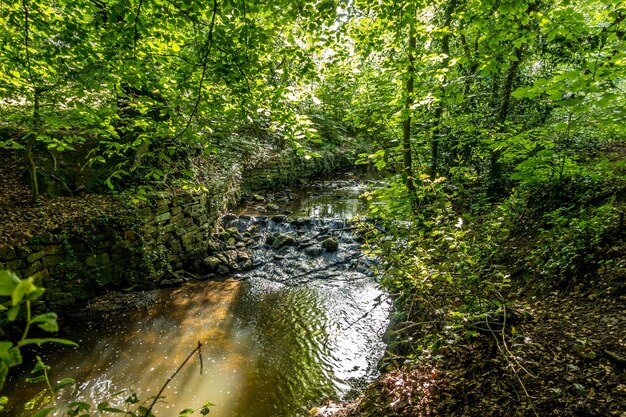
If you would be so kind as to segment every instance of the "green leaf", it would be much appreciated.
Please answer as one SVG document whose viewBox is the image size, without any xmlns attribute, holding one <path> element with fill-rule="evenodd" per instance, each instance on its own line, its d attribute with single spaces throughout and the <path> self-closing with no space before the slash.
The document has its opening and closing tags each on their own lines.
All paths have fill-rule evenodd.
<svg viewBox="0 0 626 417">
<path fill-rule="evenodd" d="M 0 359 L 2 359 L 2 355 L 8 354 L 8 353 L 13 346 L 13 343 L 9 341 L 4 341 L 0 342 Z"/>
<path fill-rule="evenodd" d="M 21 347 L 32 344 L 36 344 L 39 346 L 44 343 L 54 343 L 66 345 L 77 346 L 79 345 L 74 342 L 66 339 L 52 338 L 30 338 L 22 341 L 18 343 L 18 346 Z"/>
<path fill-rule="evenodd" d="M 91 409 L 91 405 L 85 402 L 77 401 L 69 403 L 67 407 L 73 411 L 73 412 L 84 411 Z"/>
<path fill-rule="evenodd" d="M 31 373 L 35 373 L 45 371 L 47 371 L 51 369 L 50 366 L 46 365 L 42 360 L 40 356 L 36 356 L 37 361 L 35 366 Z"/>
<path fill-rule="evenodd" d="M 31 320 L 31 323 L 36 324 L 43 330 L 49 332 L 55 332 L 59 330 L 57 319 L 57 314 L 53 312 L 49 312 L 37 316 Z"/>
<path fill-rule="evenodd" d="M 29 383 L 37 383 L 42 382 L 46 380 L 46 377 L 43 375 L 38 375 L 40 376 L 26 378 L 25 381 Z"/>
<path fill-rule="evenodd" d="M 66 386 L 74 384 L 76 382 L 74 379 L 70 378 L 65 378 L 60 381 L 54 386 L 54 390 L 57 391 Z"/>
<path fill-rule="evenodd" d="M 119 413 L 125 413 L 126 411 L 113 407 L 112 408 L 108 402 L 102 402 L 104 403 L 99 403 L 97 406 L 98 411 L 106 412 Z"/>
<path fill-rule="evenodd" d="M 19 313 L 20 307 L 19 305 L 15 306 L 12 306 L 7 312 L 7 319 L 10 321 L 15 321 L 16 317 L 17 319 L 17 314 Z"/>
<path fill-rule="evenodd" d="M 149 413 L 148 410 L 146 407 L 142 406 L 140 406 L 137 411 L 139 412 L 139 414 L 145 417 L 155 417 L 151 410 Z"/>
<path fill-rule="evenodd" d="M 210 412 L 210 407 L 214 406 L 214 404 L 207 401 L 204 404 L 200 410 L 201 415 L 205 416 L 209 414 Z"/>
<path fill-rule="evenodd" d="M 32 277 L 27 279 L 21 280 L 18 284 L 14 289 L 11 295 L 12 299 L 12 305 L 16 306 L 21 303 L 24 297 L 36 291 L 37 289 L 33 282 Z"/>
<path fill-rule="evenodd" d="M 0 296 L 11 296 L 14 290 L 21 281 L 19 277 L 13 272 L 8 270 L 2 270 L 0 273 Z"/>
</svg>

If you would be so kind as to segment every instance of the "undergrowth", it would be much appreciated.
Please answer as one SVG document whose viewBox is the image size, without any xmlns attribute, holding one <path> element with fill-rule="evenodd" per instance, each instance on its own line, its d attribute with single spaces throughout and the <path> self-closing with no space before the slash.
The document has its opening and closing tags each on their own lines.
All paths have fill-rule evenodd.
<svg viewBox="0 0 626 417">
<path fill-rule="evenodd" d="M 501 330 L 504 315 L 508 314 L 508 332 L 514 324 L 516 314 L 524 310 L 517 295 L 524 293 L 533 298 L 555 291 L 590 289 L 590 278 L 601 266 L 614 262 L 607 258 L 608 249 L 617 235 L 623 232 L 623 210 L 619 198 L 626 189 L 624 182 L 596 179 L 582 176 L 565 178 L 558 182 L 538 183 L 516 189 L 506 198 L 495 202 L 473 189 L 461 189 L 448 185 L 443 179 L 432 181 L 424 175 L 418 195 L 420 203 L 408 222 L 397 221 L 387 216 L 395 207 L 388 211 L 379 203 L 373 210 L 383 221 L 383 227 L 371 227 L 369 233 L 372 251 L 377 253 L 383 261 L 380 272 L 383 284 L 395 297 L 397 305 L 387 364 L 419 362 L 436 354 L 441 347 L 472 339 L 489 329 L 490 322 Z M 389 196 L 401 188 L 392 186 L 377 192 L 388 201 L 399 201 Z M 380 197 L 373 194 L 366 197 L 373 201 Z"/>
</svg>

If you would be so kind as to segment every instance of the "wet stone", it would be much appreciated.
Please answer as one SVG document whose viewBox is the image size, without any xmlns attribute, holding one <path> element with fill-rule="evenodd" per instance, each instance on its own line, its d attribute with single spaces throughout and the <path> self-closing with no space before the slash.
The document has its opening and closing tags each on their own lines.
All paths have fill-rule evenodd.
<svg viewBox="0 0 626 417">
<path fill-rule="evenodd" d="M 222 217 L 222 221 L 224 224 L 235 221 L 238 219 L 238 216 L 232 213 L 227 213 Z"/>
<path fill-rule="evenodd" d="M 217 257 L 209 256 L 210 257 L 206 257 L 203 261 L 203 264 L 209 272 L 210 271 L 215 271 L 217 268 L 222 262 Z"/>
<path fill-rule="evenodd" d="M 175 287 L 180 285 L 185 281 L 181 278 L 179 277 L 169 277 L 161 280 L 158 284 L 159 287 Z"/>
<path fill-rule="evenodd" d="M 207 244 L 207 250 L 209 253 L 213 253 L 217 252 L 221 249 L 221 245 L 217 242 L 213 241 L 209 241 Z"/>
<path fill-rule="evenodd" d="M 292 236 L 285 234 L 281 233 L 274 237 L 273 241 L 272 245 L 271 243 L 273 249 L 277 250 L 286 246 L 293 246 L 296 242 L 294 238 Z"/>
<path fill-rule="evenodd" d="M 268 217 L 266 216 L 257 216 L 254 223 L 262 225 L 267 224 L 268 220 Z"/>
<path fill-rule="evenodd" d="M 225 275 L 229 273 L 230 271 L 228 267 L 228 266 L 222 264 L 217 267 L 216 272 L 219 275 Z"/>
<path fill-rule="evenodd" d="M 222 235 L 222 236 L 227 237 L 231 237 L 236 239 L 239 240 L 241 239 L 240 231 L 236 228 L 234 227 L 230 227 L 226 229 Z"/>
<path fill-rule="evenodd" d="M 316 257 L 321 256 L 324 251 L 324 249 L 320 247 L 315 246 L 313 247 L 309 247 L 304 250 L 304 253 L 308 256 L 312 257 Z"/>
<path fill-rule="evenodd" d="M 45 253 L 44 251 L 40 251 L 32 254 L 27 257 L 27 262 L 32 263 L 44 257 Z"/>
<path fill-rule="evenodd" d="M 325 250 L 329 252 L 333 252 L 338 250 L 339 243 L 337 239 L 333 237 L 329 237 L 321 242 L 321 247 Z"/>
</svg>

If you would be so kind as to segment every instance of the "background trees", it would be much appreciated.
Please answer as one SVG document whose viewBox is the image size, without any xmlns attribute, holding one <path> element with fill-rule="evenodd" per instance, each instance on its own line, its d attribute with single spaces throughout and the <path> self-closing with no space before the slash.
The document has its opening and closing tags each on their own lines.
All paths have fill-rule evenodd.
<svg viewBox="0 0 626 417">
<path fill-rule="evenodd" d="M 572 2 L 447 0 L 427 4 L 361 0 L 352 2 L 314 1 L 300 2 L 216 1 L 210 2 L 143 1 L 27 0 L 3 6 L 0 18 L 3 41 L 0 87 L 4 134 L 0 146 L 23 149 L 30 177 L 35 180 L 38 166 L 62 188 L 73 188 L 56 170 L 66 162 L 62 154 L 80 147 L 90 163 L 103 164 L 109 186 L 120 180 L 159 183 L 186 169 L 185 158 L 230 144 L 235 136 L 270 144 L 286 140 L 303 153 L 309 140 L 319 141 L 321 131 L 331 143 L 347 133 L 358 134 L 376 143 L 366 160 L 402 173 L 409 191 L 424 175 L 479 179 L 496 196 L 512 184 L 539 175 L 557 178 L 575 167 L 570 145 L 577 142 L 578 127 L 595 137 L 620 131 L 623 119 L 624 35 L 624 7 L 617 1 Z M 33 199 L 37 200 L 37 182 L 32 180 Z M 592 117 L 597 128 L 589 129 Z"/>
<path fill-rule="evenodd" d="M 75 150 L 77 144 L 83 144 L 80 153 L 90 155 L 82 164 L 104 164 L 106 182 L 112 187 L 116 181 L 158 182 L 185 170 L 185 161 L 194 153 L 214 150 L 237 133 L 258 139 L 274 135 L 303 149 L 301 142 L 314 134 L 309 121 L 299 110 L 306 80 L 315 78 L 312 53 L 322 27 L 332 22 L 335 9 L 331 2 L 294 2 L 214 1 L 210 3 L 165 1 L 150 2 L 86 1 L 25 1 L 2 6 L 0 23 L 3 48 L 0 58 L 0 109 L 4 131 L 0 147 L 23 149 L 30 174 L 34 200 L 38 201 L 37 170 L 40 165 L 50 171 L 69 161 L 61 157 L 61 152 Z M 53 172 L 47 172 L 53 178 L 68 188 L 68 184 Z"/>
<path fill-rule="evenodd" d="M 381 167 L 404 160 L 404 167 L 411 167 L 404 176 L 433 180 L 443 176 L 485 187 L 491 197 L 500 195 L 515 184 L 537 181 L 556 181 L 581 169 L 572 151 L 573 143 L 585 146 L 602 139 L 609 130 L 614 135 L 623 116 L 624 34 L 622 24 L 625 8 L 617 1 L 577 2 L 566 1 L 552 2 L 507 0 L 496 2 L 450 0 L 421 5 L 357 1 L 348 6 L 350 18 L 344 21 L 343 29 L 352 42 L 350 50 L 338 55 L 352 64 L 352 72 L 357 74 L 361 85 L 345 105 L 349 112 L 345 119 L 362 127 L 360 134 L 371 135 L 375 146 L 364 161 L 374 161 Z M 408 137 L 406 131 L 408 120 L 412 121 Z"/>
</svg>

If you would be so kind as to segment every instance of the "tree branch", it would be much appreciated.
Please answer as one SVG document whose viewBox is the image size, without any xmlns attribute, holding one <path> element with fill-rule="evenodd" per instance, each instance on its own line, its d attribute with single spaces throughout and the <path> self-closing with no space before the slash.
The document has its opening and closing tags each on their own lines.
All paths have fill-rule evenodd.
<svg viewBox="0 0 626 417">
<path fill-rule="evenodd" d="M 134 44 L 134 49 L 138 48 L 137 47 L 137 42 L 139 38 L 138 27 L 139 18 L 143 1 L 144 0 L 140 0 L 137 9 L 134 21 L 134 34 L 133 38 Z"/>
<path fill-rule="evenodd" d="M 165 389 L 173 379 L 182 369 L 193 356 L 197 352 L 199 353 L 201 368 L 202 370 L 202 360 L 201 351 L 202 343 L 198 340 L 198 345 L 188 356 L 171 376 L 167 380 L 161 388 L 146 411 L 144 417 L 151 415 L 151 411 L 154 406 L 162 394 Z"/>
<path fill-rule="evenodd" d="M 195 102 L 194 106 L 190 115 L 183 130 L 176 135 L 175 139 L 181 138 L 183 134 L 187 131 L 193 119 L 197 112 L 200 102 L 202 98 L 202 90 L 205 77 L 207 69 L 207 63 L 210 52 L 213 45 L 213 34 L 215 25 L 215 21 L 218 7 L 217 0 L 213 0 L 213 10 L 208 37 L 208 44 L 204 55 L 201 62 L 202 70 L 201 77 L 198 86 L 198 91 L 197 98 Z"/>
</svg>

